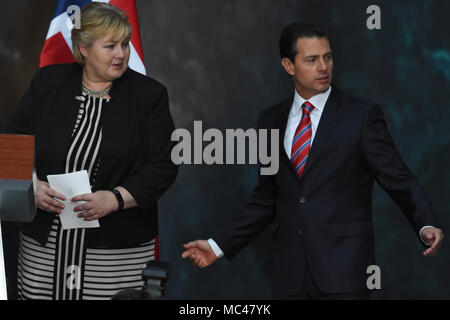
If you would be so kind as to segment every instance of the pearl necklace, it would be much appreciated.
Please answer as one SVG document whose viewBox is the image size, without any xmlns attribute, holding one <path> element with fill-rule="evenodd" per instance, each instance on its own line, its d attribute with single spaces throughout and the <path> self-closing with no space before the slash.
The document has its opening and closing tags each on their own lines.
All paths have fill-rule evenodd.
<svg viewBox="0 0 450 320">
<path fill-rule="evenodd" d="M 99 98 L 101 98 L 109 94 L 109 92 L 112 86 L 112 82 L 107 88 L 100 90 L 96 91 L 89 89 L 83 82 L 82 84 L 82 91 L 88 95 Z"/>
</svg>

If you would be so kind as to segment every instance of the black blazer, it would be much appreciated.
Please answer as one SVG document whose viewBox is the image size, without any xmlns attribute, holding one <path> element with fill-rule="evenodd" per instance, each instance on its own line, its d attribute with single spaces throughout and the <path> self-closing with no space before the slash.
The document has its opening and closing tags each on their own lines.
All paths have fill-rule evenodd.
<svg viewBox="0 0 450 320">
<path fill-rule="evenodd" d="M 133 246 L 151 240 L 158 234 L 157 201 L 171 185 L 177 175 L 177 167 L 172 162 L 170 156 L 172 147 L 171 136 L 174 126 L 169 110 L 167 90 L 163 85 L 128 68 L 121 78 L 115 80 L 110 92 L 111 100 L 102 111 L 102 144 L 99 152 L 100 167 L 91 191 L 110 190 L 120 185 L 127 189 L 137 202 L 138 207 L 116 211 L 100 219 L 100 228 L 86 229 L 86 245 L 93 247 L 104 247 L 117 248 Z M 65 158 L 70 141 L 70 135 L 75 123 L 80 102 L 74 98 L 81 94 L 82 67 L 76 63 L 50 66 L 39 69 L 32 81 L 29 89 L 19 103 L 6 129 L 7 133 L 18 133 L 35 135 L 36 147 L 36 172 L 39 180 L 47 181 L 47 175 L 65 173 Z M 54 215 L 39 210 L 33 222 L 21 225 L 22 231 L 44 244 L 49 234 Z"/>
<path fill-rule="evenodd" d="M 279 152 L 280 168 L 275 176 L 261 176 L 250 200 L 239 214 L 231 220 L 231 228 L 228 232 L 217 235 L 216 240 L 226 257 L 231 258 L 248 243 L 267 225 L 272 221 L 271 276 L 272 289 L 275 294 L 296 294 L 302 289 L 307 263 L 318 287 L 326 293 L 366 292 L 367 267 L 375 263 L 372 217 L 372 191 L 375 180 L 401 208 L 417 235 L 421 227 L 428 225 L 438 226 L 432 207 L 413 175 L 401 159 L 388 131 L 381 108 L 377 105 L 363 101 L 341 92 L 333 87 L 323 112 L 302 178 L 299 180 L 283 147 L 284 135 L 293 98 L 289 99 L 262 112 L 258 121 L 259 128 L 280 130 Z"/>
</svg>

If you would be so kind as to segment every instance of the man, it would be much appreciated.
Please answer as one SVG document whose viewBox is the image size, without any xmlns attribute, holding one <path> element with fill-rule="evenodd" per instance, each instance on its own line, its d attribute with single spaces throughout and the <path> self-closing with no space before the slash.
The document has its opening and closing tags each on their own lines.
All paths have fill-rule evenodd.
<svg viewBox="0 0 450 320">
<path fill-rule="evenodd" d="M 333 61 L 329 38 L 320 26 L 308 24 L 294 23 L 284 28 L 279 42 L 282 66 L 292 78 L 295 86 L 295 92 L 293 97 L 261 112 L 258 122 L 260 128 L 280 130 L 281 134 L 280 167 L 275 176 L 260 176 L 260 181 L 247 205 L 232 222 L 230 231 L 207 241 L 197 240 L 184 245 L 186 250 L 181 257 L 188 257 L 201 268 L 209 266 L 223 254 L 230 259 L 247 244 L 266 226 L 271 222 L 273 235 L 271 278 L 272 290 L 276 298 L 313 299 L 366 299 L 370 296 L 366 284 L 368 266 L 374 264 L 374 244 L 371 201 L 373 187 L 375 180 L 400 207 L 419 237 L 429 248 L 424 251 L 424 255 L 435 255 L 442 245 L 443 235 L 430 204 L 413 175 L 400 158 L 387 128 L 381 108 L 377 105 L 353 97 L 338 90 L 335 86 L 331 86 Z"/>
</svg>

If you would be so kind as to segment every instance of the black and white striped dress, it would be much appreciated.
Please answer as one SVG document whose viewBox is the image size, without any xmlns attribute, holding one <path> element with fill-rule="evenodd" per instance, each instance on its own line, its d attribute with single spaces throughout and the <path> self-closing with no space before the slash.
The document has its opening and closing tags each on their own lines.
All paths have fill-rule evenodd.
<svg viewBox="0 0 450 320">
<path fill-rule="evenodd" d="M 148 262 L 155 259 L 155 240 L 145 243 L 133 248 L 120 249 L 98 248 L 89 248 L 85 246 L 85 229 L 62 230 L 59 217 L 55 214 L 50 234 L 45 246 L 20 232 L 18 279 L 19 299 L 68 300 L 88 300 L 109 299 L 120 290 L 127 288 L 142 289 L 143 283 L 142 272 Z M 97 98 L 84 93 L 77 98 L 81 101 L 78 114 L 71 137 L 71 144 L 66 157 L 66 173 L 82 170 L 87 170 L 92 184 L 98 171 L 101 167 L 101 159 L 97 156 L 102 140 L 102 127 L 101 123 L 102 108 L 107 108 L 108 100 L 104 98 Z"/>
</svg>

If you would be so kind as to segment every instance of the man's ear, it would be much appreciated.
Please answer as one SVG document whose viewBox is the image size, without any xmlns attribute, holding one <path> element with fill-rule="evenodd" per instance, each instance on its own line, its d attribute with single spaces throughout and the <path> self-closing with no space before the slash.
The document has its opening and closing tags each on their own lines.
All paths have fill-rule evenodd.
<svg viewBox="0 0 450 320">
<path fill-rule="evenodd" d="M 288 58 L 284 57 L 281 61 L 281 63 L 283 67 L 288 74 L 292 76 L 294 75 L 294 63 Z"/>
</svg>

